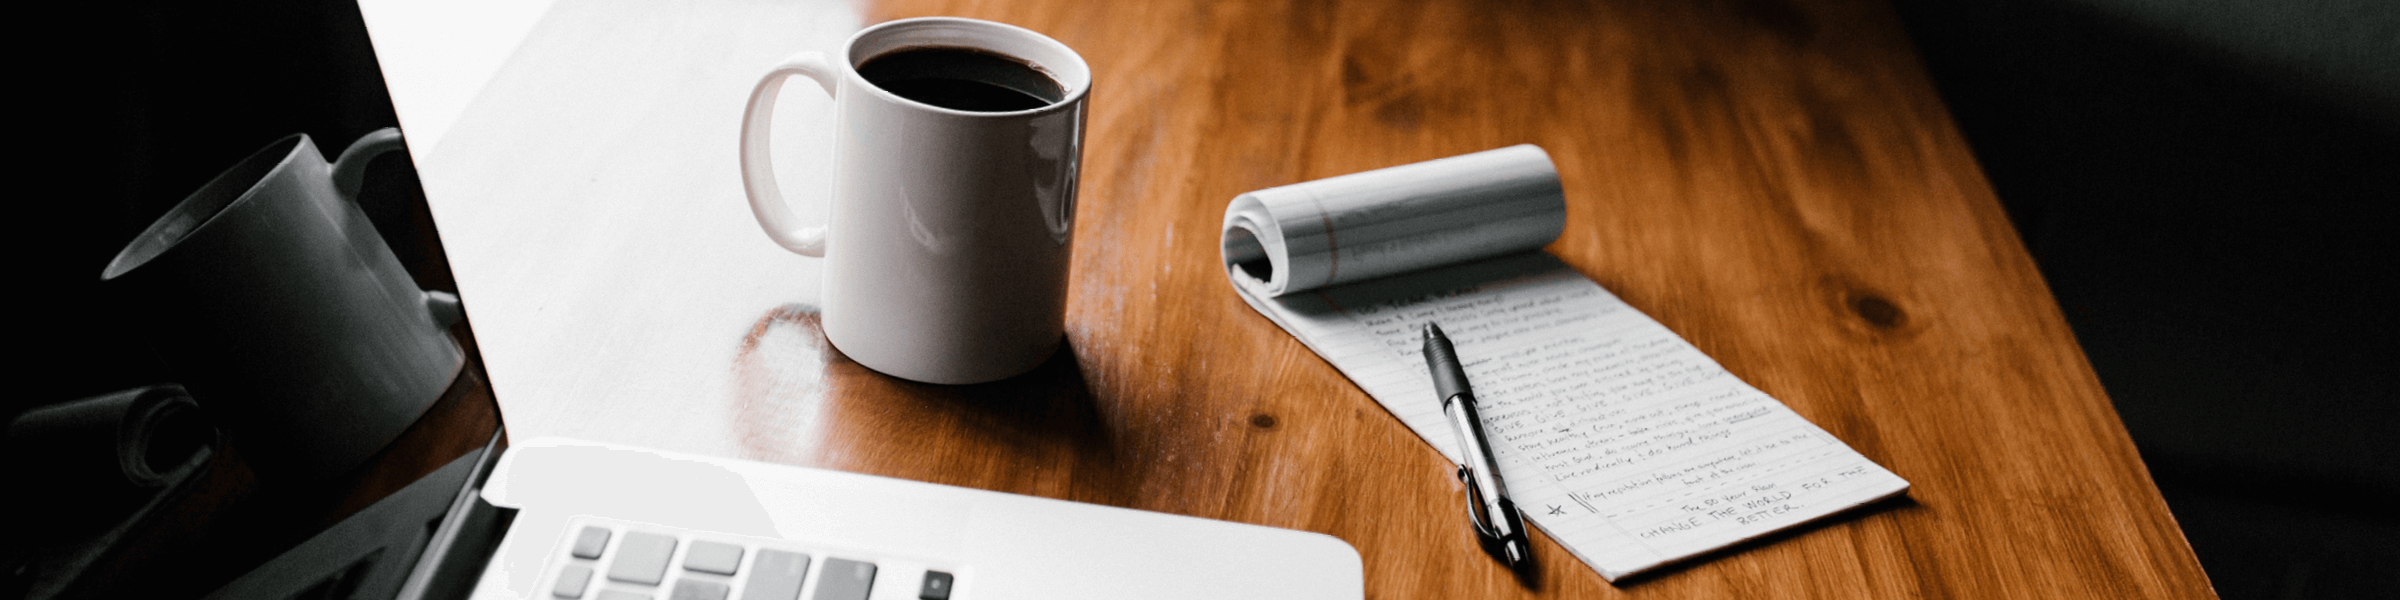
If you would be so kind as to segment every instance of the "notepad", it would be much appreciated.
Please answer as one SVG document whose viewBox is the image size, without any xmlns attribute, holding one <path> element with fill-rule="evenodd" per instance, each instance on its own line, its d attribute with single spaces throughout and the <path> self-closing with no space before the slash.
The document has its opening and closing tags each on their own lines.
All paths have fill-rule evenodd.
<svg viewBox="0 0 2400 600">
<path fill-rule="evenodd" d="M 1524 145 L 1253 192 L 1236 198 L 1226 215 L 1224 261 L 1235 290 L 1248 304 L 1310 347 L 1453 463 L 1460 457 L 1421 354 L 1420 325 L 1437 321 L 1454 342 L 1472 384 L 1504 479 L 1526 518 L 1611 581 L 1902 493 L 1909 484 L 1730 372 L 1676 334 L 1541 249 L 1564 228 L 1564 199 L 1553 165 L 1540 148 Z"/>
</svg>

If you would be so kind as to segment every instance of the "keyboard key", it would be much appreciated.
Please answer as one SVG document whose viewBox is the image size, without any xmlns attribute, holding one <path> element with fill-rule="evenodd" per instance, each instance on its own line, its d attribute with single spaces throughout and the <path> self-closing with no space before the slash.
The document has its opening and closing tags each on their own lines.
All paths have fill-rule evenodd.
<svg viewBox="0 0 2400 600">
<path fill-rule="evenodd" d="M 921 588 L 919 600 L 948 600 L 953 582 L 953 574 L 937 571 L 928 571 L 925 575 Z"/>
<path fill-rule="evenodd" d="M 693 541 L 687 553 L 684 568 L 688 570 L 726 575 L 734 575 L 744 550 L 736 545 L 705 541 Z"/>
<path fill-rule="evenodd" d="M 636 592 L 612 589 L 603 589 L 598 595 L 596 600 L 652 600 L 652 596 Z"/>
<path fill-rule="evenodd" d="M 674 537 L 652 533 L 629 532 L 619 546 L 615 560 L 608 572 L 608 578 L 617 581 L 650 585 L 659 585 L 677 543 Z"/>
<path fill-rule="evenodd" d="M 752 564 L 746 590 L 742 600 L 796 600 L 808 569 L 811 558 L 804 554 L 761 548 Z"/>
<path fill-rule="evenodd" d="M 569 564 L 562 569 L 555 582 L 551 593 L 554 597 L 572 599 L 581 597 L 593 574 L 592 570 L 589 566 L 577 564 Z"/>
<path fill-rule="evenodd" d="M 579 534 L 572 548 L 572 555 L 577 558 L 588 559 L 596 559 L 601 555 L 610 536 L 610 530 L 599 526 L 586 526 Z"/>
<path fill-rule="evenodd" d="M 873 563 L 836 558 L 828 558 L 821 572 L 814 600 L 867 600 L 877 568 Z"/>
<path fill-rule="evenodd" d="M 686 578 L 677 581 L 670 596 L 670 600 L 725 600 L 729 591 L 728 585 L 720 582 L 690 579 Z"/>
</svg>

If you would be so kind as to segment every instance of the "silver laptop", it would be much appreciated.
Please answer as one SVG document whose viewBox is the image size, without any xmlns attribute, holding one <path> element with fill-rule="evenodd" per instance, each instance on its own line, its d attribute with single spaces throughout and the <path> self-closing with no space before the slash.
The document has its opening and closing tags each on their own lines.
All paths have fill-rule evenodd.
<svg viewBox="0 0 2400 600">
<path fill-rule="evenodd" d="M 1361 558 L 1346 542 L 1319 534 L 846 473 L 557 439 L 523 440 L 502 451 L 495 431 L 491 442 L 359 512 L 214 592 L 211 598 L 324 599 L 434 598 L 656 600 L 813 600 L 1159 598 L 1362 598 Z M 327 48 L 369 48 L 368 39 L 327 39 L 312 34 L 289 36 L 326 45 L 291 52 L 359 59 Z M 373 109 L 388 108 L 388 98 L 326 93 Z M 375 67 L 371 61 L 330 62 L 340 75 Z M 331 83 L 304 79 L 284 82 L 294 89 L 317 90 Z M 346 19 L 357 19 L 348 3 L 334 4 Z M 336 34 L 363 38 L 364 29 L 352 27 Z"/>
<path fill-rule="evenodd" d="M 1360 557 L 1349 544 L 1327 535 L 886 478 L 558 439 L 542 439 L 519 444 L 502 456 L 479 495 L 490 505 L 517 511 L 474 588 L 473 598 L 640 600 L 788 600 L 1166 598 L 1359 598 L 1364 595 Z"/>
<path fill-rule="evenodd" d="M 937 600 L 1121 598 L 1362 598 L 1363 585 L 1360 555 L 1338 538 L 1312 533 L 872 476 L 554 438 L 531 440 L 499 452 L 494 442 L 377 503 L 212 594 L 210 598 L 418 598 L 657 600 Z"/>
</svg>

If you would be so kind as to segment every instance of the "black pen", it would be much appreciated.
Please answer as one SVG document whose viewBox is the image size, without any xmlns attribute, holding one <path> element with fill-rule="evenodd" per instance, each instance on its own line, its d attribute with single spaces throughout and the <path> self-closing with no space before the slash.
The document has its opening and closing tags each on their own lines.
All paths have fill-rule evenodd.
<svg viewBox="0 0 2400 600">
<path fill-rule="evenodd" d="M 1508 494 L 1480 422 L 1479 411 L 1465 373 L 1450 342 L 1435 323 L 1429 322 L 1423 328 L 1423 355 L 1428 365 L 1445 414 L 1452 423 L 1464 462 L 1458 466 L 1456 474 L 1465 485 L 1471 526 L 1487 546 L 1497 546 L 1500 554 L 1513 569 L 1530 560 L 1530 548 L 1522 517 Z"/>
</svg>

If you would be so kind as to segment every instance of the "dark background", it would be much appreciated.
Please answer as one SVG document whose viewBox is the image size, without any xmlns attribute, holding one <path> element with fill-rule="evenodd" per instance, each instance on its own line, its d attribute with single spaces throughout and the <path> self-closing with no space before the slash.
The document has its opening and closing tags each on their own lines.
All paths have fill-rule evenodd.
<svg viewBox="0 0 2400 600">
<path fill-rule="evenodd" d="M 14 98 L 32 105 L 12 124 L 23 149 L 13 171 L 20 195 L 12 207 L 18 305 L 26 307 L 10 329 L 28 351 L 8 363 L 18 387 L 0 401 L 0 418 L 13 418 L 27 408 L 184 378 L 150 351 L 147 308 L 177 299 L 137 296 L 99 281 L 102 269 L 140 230 L 225 169 L 283 136 L 305 132 L 323 152 L 337 154 L 364 133 L 398 124 L 362 22 L 353 1 L 275 1 L 62 3 L 23 9 L 20 27 L 43 42 L 16 62 L 24 81 Z M 353 490 L 396 489 L 429 467 L 380 483 L 387 471 L 409 471 L 408 453 L 388 451 L 335 485 L 285 480 L 248 468 L 239 432 L 231 432 L 210 464 L 162 515 L 207 515 L 140 530 L 65 594 L 69 597 L 198 597 L 314 534 L 373 498 L 350 498 Z M 12 495 L 9 524 L 0 525 L 0 599 L 24 595 L 36 576 L 32 555 L 103 531 L 132 509 L 121 502 L 95 502 L 27 475 L 40 454 L 11 446 L 0 466 Z M 456 291 L 411 164 L 404 153 L 391 153 L 371 163 L 359 203 L 422 288 Z M 222 399 L 195 396 L 203 412 Z"/>
<path fill-rule="evenodd" d="M 2395 309 L 2400 307 L 2400 243 L 2400 4 L 2360 0 L 2285 2 L 2258 0 L 2049 0 L 1954 3 L 1897 0 L 1897 7 L 1933 79 L 2029 249 L 2194 550 L 2224 599 L 2400 597 L 2400 460 Z"/>
<path fill-rule="evenodd" d="M 135 234 L 224 169 L 286 134 L 307 133 L 328 159 L 366 132 L 398 124 L 354 3 L 281 1 L 92 3 L 43 11 L 28 22 L 51 38 L 47 60 L 24 61 L 33 79 L 29 124 L 36 142 L 21 180 L 32 182 L 33 200 L 19 205 L 32 213 L 17 223 L 35 293 L 19 296 L 31 306 L 27 340 L 37 351 L 14 365 L 28 376 L 0 407 L 3 416 L 31 407 L 175 378 L 143 344 L 142 305 L 171 299 L 125 297 L 98 281 L 102 269 Z M 454 291 L 412 170 L 404 155 L 391 154 L 373 163 L 361 204 L 400 258 L 427 288 Z"/>
<path fill-rule="evenodd" d="M 2219 593 L 2230 599 L 2400 597 L 2400 494 L 2394 306 L 2400 298 L 2400 268 L 2393 265 L 2400 179 L 2400 8 L 2369 0 L 2296 3 L 2255 0 L 2050 0 L 1960 4 L 1895 0 L 1929 71 L 2030 250 Z M 347 2 L 276 2 L 84 4 L 35 10 L 24 23 L 54 41 L 21 65 L 30 72 L 25 201 L 14 241 L 30 275 L 19 328 L 31 356 L 12 364 L 22 387 L 0 404 L 5 417 L 35 406 L 176 378 L 143 344 L 142 305 L 173 299 L 121 297 L 98 284 L 98 274 L 117 249 L 158 215 L 227 166 L 284 134 L 306 131 L 329 153 L 396 121 L 355 7 Z M 424 287 L 456 291 L 432 237 L 394 231 L 433 231 L 420 197 L 363 204 Z M 386 157 L 370 180 L 369 198 L 414 192 L 407 161 Z"/>
</svg>

